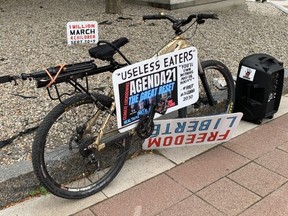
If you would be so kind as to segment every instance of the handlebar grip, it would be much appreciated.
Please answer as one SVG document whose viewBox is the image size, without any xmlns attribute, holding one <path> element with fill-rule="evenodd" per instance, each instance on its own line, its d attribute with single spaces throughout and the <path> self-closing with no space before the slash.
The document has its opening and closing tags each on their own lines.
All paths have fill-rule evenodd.
<svg viewBox="0 0 288 216">
<path fill-rule="evenodd" d="M 0 79 L 0 83 L 3 83 L 10 82 L 14 79 L 9 75 L 4 75 L 6 76 L 1 76 Z"/>
<path fill-rule="evenodd" d="M 160 14 L 158 15 L 144 15 L 143 18 L 144 22 L 146 20 L 155 20 L 162 19 L 166 19 L 166 16 L 164 16 Z"/>
<path fill-rule="evenodd" d="M 218 15 L 216 14 L 198 14 L 197 17 L 199 19 L 218 19 Z"/>
</svg>

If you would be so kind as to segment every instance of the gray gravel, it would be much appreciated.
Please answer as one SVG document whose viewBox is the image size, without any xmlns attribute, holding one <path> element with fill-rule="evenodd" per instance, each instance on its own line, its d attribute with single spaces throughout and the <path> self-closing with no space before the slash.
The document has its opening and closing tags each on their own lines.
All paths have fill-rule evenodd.
<svg viewBox="0 0 288 216">
<path fill-rule="evenodd" d="M 108 15 L 104 13 L 104 0 L 91 1 L 85 0 L 71 1 L 65 0 L 59 1 L 53 0 L 49 1 L 35 0 L 1 0 L 0 9 L 0 75 L 15 74 L 41 69 L 63 63 L 75 63 L 90 59 L 87 50 L 93 45 L 78 45 L 68 46 L 66 39 L 66 23 L 70 21 L 85 21 L 94 20 L 100 23 L 106 20 L 111 21 L 112 25 L 99 25 L 99 39 L 113 40 L 123 36 L 129 38 L 130 42 L 122 50 L 133 63 L 151 56 L 174 35 L 169 22 L 161 21 L 142 21 L 142 15 L 163 12 L 163 10 L 154 8 L 129 4 L 124 4 L 122 17 L 133 19 L 117 20 L 120 15 Z M 236 75 L 239 62 L 243 57 L 249 54 L 260 52 L 269 54 L 284 62 L 284 65 L 288 66 L 288 46 L 287 41 L 288 35 L 287 31 L 288 15 L 283 13 L 269 4 L 264 4 L 253 2 L 247 2 L 247 7 L 243 9 L 235 9 L 218 11 L 220 21 L 210 20 L 198 28 L 196 33 L 192 30 L 187 34 L 192 44 L 197 47 L 200 59 L 216 59 L 224 62 L 230 69 L 232 73 Z M 19 132 L 36 125 L 57 102 L 49 100 L 45 89 L 36 89 L 34 82 L 26 81 L 15 86 L 11 84 L 0 85 L 0 141 L 11 137 Z M 11 145 L 0 150 L 0 164 L 2 165 L 14 163 L 21 160 L 30 160 L 31 147 L 33 138 L 33 134 L 16 139 Z M 95 77 L 93 82 L 95 86 L 109 81 L 110 74 L 106 73 L 101 76 Z M 186 17 L 190 14 L 188 9 L 179 11 L 165 11 L 165 13 L 179 17 Z M 18 94 L 34 98 L 24 99 L 13 94 Z"/>
</svg>

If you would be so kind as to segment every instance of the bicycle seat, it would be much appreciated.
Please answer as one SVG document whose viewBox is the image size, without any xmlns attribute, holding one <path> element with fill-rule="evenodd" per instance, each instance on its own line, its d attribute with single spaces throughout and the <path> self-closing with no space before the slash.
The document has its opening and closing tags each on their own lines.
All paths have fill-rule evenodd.
<svg viewBox="0 0 288 216">
<path fill-rule="evenodd" d="M 98 46 L 89 49 L 89 55 L 94 58 L 97 58 L 103 60 L 111 60 L 116 51 L 116 49 L 108 43 L 106 41 L 104 45 L 99 45 L 99 42 L 101 43 L 101 41 L 98 42 Z M 113 45 L 118 49 L 130 41 L 126 37 L 122 37 L 116 40 L 111 43 Z M 104 44 L 104 41 L 103 42 Z"/>
</svg>

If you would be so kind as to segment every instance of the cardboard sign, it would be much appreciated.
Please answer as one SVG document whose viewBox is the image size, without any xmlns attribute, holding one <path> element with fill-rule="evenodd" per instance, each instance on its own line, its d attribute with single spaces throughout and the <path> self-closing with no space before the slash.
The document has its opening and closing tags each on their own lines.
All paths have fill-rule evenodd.
<svg viewBox="0 0 288 216">
<path fill-rule="evenodd" d="M 222 143 L 230 140 L 233 133 L 236 129 L 243 115 L 242 113 L 234 113 L 230 114 L 225 114 L 209 116 L 202 117 L 186 118 L 163 120 L 155 120 L 154 122 L 155 124 L 153 134 L 143 142 L 142 148 L 146 150 L 155 149 L 168 148 L 188 146 L 197 145 L 202 145 Z"/>
<path fill-rule="evenodd" d="M 97 43 L 98 41 L 98 25 L 96 21 L 80 21 L 78 22 L 68 22 L 67 25 L 67 41 L 69 45 L 74 44 L 94 43 Z"/>
<path fill-rule="evenodd" d="M 189 47 L 174 52 L 159 56 L 154 57 L 126 67 L 119 69 L 114 72 L 112 77 L 113 81 L 114 94 L 116 103 L 117 119 L 118 129 L 122 132 L 129 130 L 135 127 L 141 115 L 148 114 L 152 104 L 167 109 L 167 113 L 177 110 L 196 102 L 199 96 L 198 85 L 198 68 L 197 51 L 195 47 Z M 156 113 L 155 118 L 161 116 L 160 114 Z"/>
</svg>

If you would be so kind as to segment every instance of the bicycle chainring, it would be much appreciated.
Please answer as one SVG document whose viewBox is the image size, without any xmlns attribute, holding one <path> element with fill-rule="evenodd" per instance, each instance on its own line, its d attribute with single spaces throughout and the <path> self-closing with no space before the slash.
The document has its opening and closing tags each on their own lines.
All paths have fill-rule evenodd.
<svg viewBox="0 0 288 216">
<path fill-rule="evenodd" d="M 146 117 L 142 117 L 140 120 L 136 129 L 137 134 L 141 139 L 145 139 L 151 136 L 153 132 L 154 128 L 154 123 L 152 119 L 151 121 L 147 115 Z"/>
</svg>

